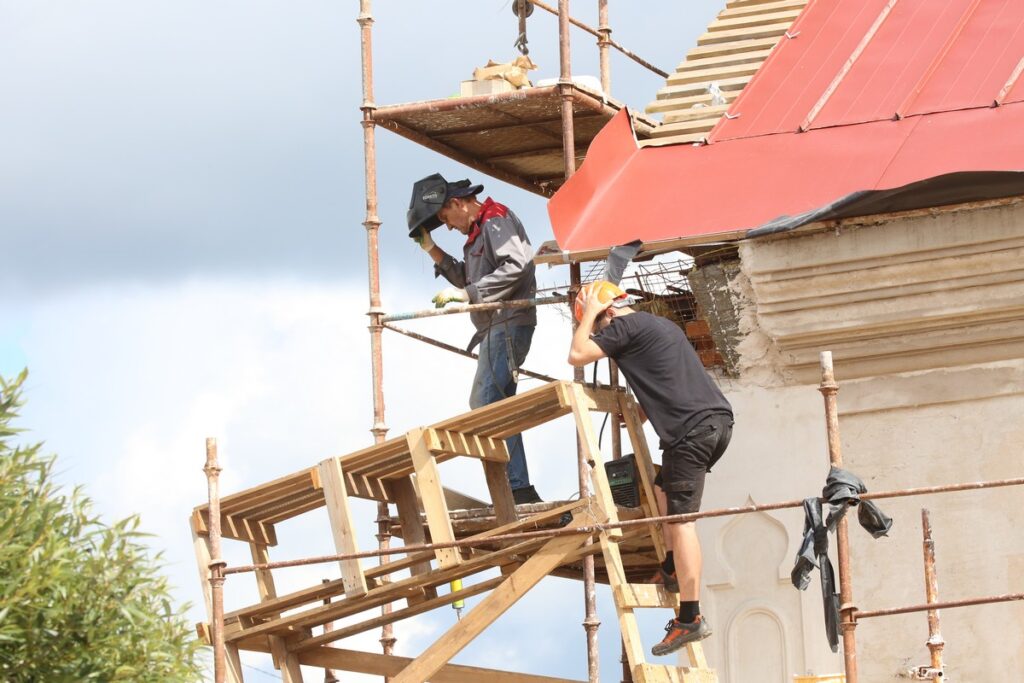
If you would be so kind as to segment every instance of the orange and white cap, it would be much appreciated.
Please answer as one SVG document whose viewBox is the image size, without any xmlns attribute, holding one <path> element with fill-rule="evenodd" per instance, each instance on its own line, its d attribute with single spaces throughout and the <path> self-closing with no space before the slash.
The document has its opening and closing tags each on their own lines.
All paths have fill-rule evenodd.
<svg viewBox="0 0 1024 683">
<path fill-rule="evenodd" d="M 629 294 L 613 283 L 603 280 L 598 280 L 586 284 L 581 287 L 575 300 L 574 311 L 577 322 L 581 320 L 585 305 L 592 292 L 596 291 L 599 299 L 603 303 L 612 302 L 612 306 L 617 308 L 630 305 L 640 300 L 639 298 Z"/>
</svg>

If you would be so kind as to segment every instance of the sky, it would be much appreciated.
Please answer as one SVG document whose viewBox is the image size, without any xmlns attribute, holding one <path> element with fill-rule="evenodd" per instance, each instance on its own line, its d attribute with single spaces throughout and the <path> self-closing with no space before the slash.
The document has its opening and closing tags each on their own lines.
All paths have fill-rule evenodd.
<svg viewBox="0 0 1024 683">
<path fill-rule="evenodd" d="M 105 520 L 138 514 L 181 602 L 191 602 L 190 621 L 205 620 L 186 517 L 205 498 L 204 439 L 216 436 L 224 469 L 221 490 L 230 493 L 372 444 L 364 188 L 357 2 L 230 0 L 214 3 L 191 0 L 0 0 L 0 360 L 5 378 L 29 368 L 21 426 L 57 458 L 62 483 L 83 486 Z M 448 97 L 477 65 L 515 57 L 516 23 L 507 0 L 436 0 L 430 3 L 379 0 L 373 4 L 375 97 L 379 105 Z M 437 171 L 453 180 L 468 176 L 521 217 L 535 245 L 552 238 L 544 199 L 479 174 L 382 130 L 377 135 L 382 303 L 388 313 L 424 309 L 439 288 L 427 259 L 407 237 L 404 218 L 412 181 Z M 546 579 L 453 661 L 585 679 L 582 587 L 562 579 Z M 384 338 L 386 421 L 393 435 L 465 411 L 474 365 L 468 360 L 389 333 Z M 721 6 L 721 0 L 642 3 L 611 1 L 613 38 L 670 72 Z M 532 479 L 546 499 L 568 498 L 577 479 L 571 425 L 558 423 L 525 435 Z M 551 307 L 542 311 L 527 368 L 567 379 L 568 315 Z M 325 520 L 308 516 L 281 525 L 274 560 L 334 552 Z M 612 95 L 641 110 L 665 81 L 613 52 Z M 538 10 L 527 27 L 536 79 L 558 76 L 557 21 Z M 396 625 L 398 654 L 414 656 L 453 624 L 454 614 L 440 610 Z M 619 675 L 619 640 L 610 595 L 599 591 L 602 674 L 610 680 Z M 462 346 L 472 332 L 464 315 L 409 323 L 409 328 Z M 597 75 L 597 50 L 592 36 L 573 30 L 573 73 Z M 327 565 L 280 572 L 280 592 L 337 576 L 337 567 Z M 479 469 L 452 463 L 442 470 L 446 483 L 478 495 L 486 492 Z M 227 583 L 228 607 L 255 600 L 251 579 L 239 577 Z M 276 680 L 268 657 L 245 655 L 247 681 Z M 358 501 L 362 548 L 373 547 L 373 505 Z M 379 651 L 376 631 L 343 642 L 344 647 Z M 573 2 L 572 14 L 596 26 L 596 3 Z M 565 283 L 567 269 L 540 267 L 541 285 Z M 244 545 L 226 543 L 228 563 L 248 563 Z M 438 245 L 458 254 L 456 234 L 439 234 Z M 666 613 L 640 625 L 657 637 Z"/>
</svg>

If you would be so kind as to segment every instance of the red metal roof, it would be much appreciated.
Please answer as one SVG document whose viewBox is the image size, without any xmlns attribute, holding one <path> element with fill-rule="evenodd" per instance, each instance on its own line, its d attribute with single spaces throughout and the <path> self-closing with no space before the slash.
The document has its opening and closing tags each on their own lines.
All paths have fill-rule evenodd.
<svg viewBox="0 0 1024 683">
<path fill-rule="evenodd" d="M 952 173 L 967 171 L 1024 171 L 1024 0 L 812 0 L 751 82 L 709 136 L 707 145 L 639 149 L 622 112 L 593 141 L 583 167 L 548 203 L 556 239 L 563 250 L 575 251 L 605 247 L 638 239 L 649 241 L 752 229 L 780 216 L 802 214 L 861 191 L 885 190 Z"/>
</svg>

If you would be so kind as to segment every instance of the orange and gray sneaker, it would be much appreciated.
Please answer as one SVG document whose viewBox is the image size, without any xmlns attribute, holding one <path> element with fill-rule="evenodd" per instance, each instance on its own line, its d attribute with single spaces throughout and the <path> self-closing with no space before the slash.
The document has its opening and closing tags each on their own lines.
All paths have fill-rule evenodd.
<svg viewBox="0 0 1024 683">
<path fill-rule="evenodd" d="M 702 615 L 698 615 L 693 623 L 683 623 L 676 619 L 672 619 L 665 627 L 666 635 L 662 641 L 654 646 L 651 651 L 653 655 L 660 656 L 672 653 L 688 643 L 700 641 L 713 634 L 710 626 Z"/>
<path fill-rule="evenodd" d="M 661 566 L 648 581 L 649 584 L 659 584 L 663 586 L 667 592 L 674 593 L 679 593 L 679 585 L 674 571 L 671 573 L 666 572 Z"/>
</svg>

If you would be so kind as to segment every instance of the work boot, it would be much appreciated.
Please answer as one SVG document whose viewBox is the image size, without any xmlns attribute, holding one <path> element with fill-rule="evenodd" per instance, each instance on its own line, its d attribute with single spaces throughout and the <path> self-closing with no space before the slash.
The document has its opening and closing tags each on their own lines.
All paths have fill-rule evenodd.
<svg viewBox="0 0 1024 683">
<path fill-rule="evenodd" d="M 674 570 L 672 573 L 666 572 L 664 568 L 659 567 L 655 573 L 648 581 L 649 584 L 661 584 L 668 593 L 679 593 L 679 585 Z"/>
<path fill-rule="evenodd" d="M 654 656 L 662 656 L 674 652 L 688 643 L 699 641 L 712 635 L 712 630 L 702 615 L 698 615 L 694 623 L 685 623 L 673 618 L 665 627 L 666 635 L 662 641 L 654 646 L 651 651 Z"/>
<path fill-rule="evenodd" d="M 532 484 L 528 486 L 512 490 L 515 505 L 539 503 L 543 502 Z"/>
</svg>

